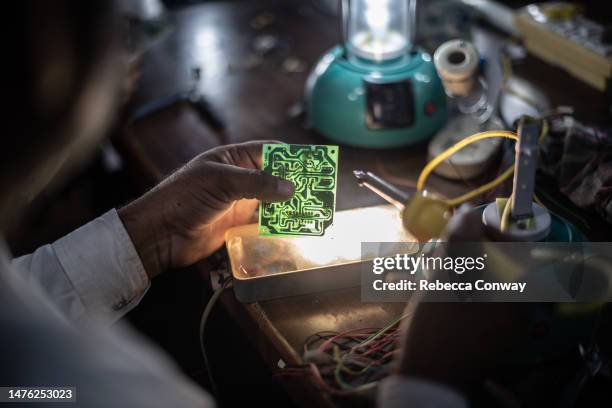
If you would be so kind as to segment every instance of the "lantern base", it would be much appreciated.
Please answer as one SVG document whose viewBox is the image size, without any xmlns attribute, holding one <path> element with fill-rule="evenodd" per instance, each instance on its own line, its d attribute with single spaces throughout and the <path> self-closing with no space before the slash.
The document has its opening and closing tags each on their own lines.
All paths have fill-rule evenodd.
<svg viewBox="0 0 612 408">
<path fill-rule="evenodd" d="M 427 140 L 444 125 L 447 118 L 445 93 L 430 56 L 422 50 L 417 50 L 405 56 L 387 62 L 379 63 L 353 58 L 349 59 L 345 57 L 343 47 L 339 46 L 331 50 L 322 57 L 309 76 L 306 86 L 306 105 L 311 126 L 325 136 L 341 144 L 363 147 L 388 148 L 414 144 Z"/>
</svg>

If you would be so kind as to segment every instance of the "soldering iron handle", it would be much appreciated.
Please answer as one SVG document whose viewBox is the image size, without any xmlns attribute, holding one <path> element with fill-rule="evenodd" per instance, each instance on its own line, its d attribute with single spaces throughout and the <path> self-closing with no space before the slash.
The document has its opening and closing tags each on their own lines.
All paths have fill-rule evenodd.
<svg viewBox="0 0 612 408">
<path fill-rule="evenodd" d="M 402 211 L 408 199 L 409 195 L 371 172 L 367 172 L 360 170 L 354 170 L 354 174 L 360 185 L 366 187 L 382 198 L 395 206 Z"/>
</svg>

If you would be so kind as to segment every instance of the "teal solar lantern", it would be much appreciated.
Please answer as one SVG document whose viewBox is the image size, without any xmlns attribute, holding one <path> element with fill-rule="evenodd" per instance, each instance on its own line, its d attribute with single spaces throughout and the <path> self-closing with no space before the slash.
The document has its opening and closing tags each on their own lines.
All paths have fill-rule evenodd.
<svg viewBox="0 0 612 408">
<path fill-rule="evenodd" d="M 417 143 L 426 140 L 442 127 L 446 119 L 446 96 L 430 55 L 414 45 L 414 35 L 416 20 L 416 0 L 344 0 L 342 4 L 342 43 L 323 55 L 308 78 L 306 86 L 306 98 L 308 118 L 312 127 L 330 139 L 340 143 L 353 146 L 387 148 Z"/>
</svg>

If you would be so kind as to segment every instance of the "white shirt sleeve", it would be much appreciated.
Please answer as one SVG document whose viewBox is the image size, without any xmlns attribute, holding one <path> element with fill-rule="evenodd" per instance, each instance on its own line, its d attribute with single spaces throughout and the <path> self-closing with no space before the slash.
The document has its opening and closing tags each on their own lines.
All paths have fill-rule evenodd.
<svg viewBox="0 0 612 408">
<path fill-rule="evenodd" d="M 115 407 L 154 408 L 178 407 L 185 408 L 214 408 L 213 399 L 180 372 L 172 361 L 140 335 L 120 322 L 113 327 L 102 329 L 97 324 L 75 325 L 65 319 L 40 289 L 49 290 L 34 282 L 23 281 L 24 272 L 8 264 L 8 253 L 0 236 L 0 332 L 7 335 L 0 336 L 0 384 L 16 384 L 26 386 L 62 387 L 67 386 L 75 388 L 77 402 L 66 406 L 97 408 Z M 58 261 L 55 256 L 48 259 L 54 269 L 42 269 L 55 273 Z M 31 407 L 45 406 L 49 404 L 29 403 Z M 35 256 L 35 262 L 41 261 Z M 64 295 L 68 298 L 76 295 Z"/>
<path fill-rule="evenodd" d="M 392 376 L 382 381 L 379 387 L 378 394 L 378 408 L 404 408 L 408 407 L 431 408 L 467 408 L 468 404 L 463 396 L 450 388 L 421 379 L 411 377 L 399 376 Z"/>
<path fill-rule="evenodd" d="M 149 286 L 150 282 L 133 244 L 116 211 L 112 209 L 103 215 L 53 243 L 37 249 L 34 253 L 16 259 L 12 262 L 21 272 L 26 282 L 39 286 L 45 294 L 69 320 L 75 321 L 94 320 L 99 324 L 107 325 L 111 324 L 137 305 Z"/>
</svg>

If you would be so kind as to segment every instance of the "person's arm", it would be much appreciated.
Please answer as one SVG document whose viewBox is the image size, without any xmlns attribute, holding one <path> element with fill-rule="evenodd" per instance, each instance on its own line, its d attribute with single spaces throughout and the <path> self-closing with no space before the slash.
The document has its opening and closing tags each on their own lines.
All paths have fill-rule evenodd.
<svg viewBox="0 0 612 408">
<path fill-rule="evenodd" d="M 23 272 L 5 262 L 8 258 L 0 238 L 0 326 L 6 335 L 0 337 L 0 358 L 4 363 L 0 369 L 0 384 L 18 385 L 22 387 L 71 387 L 78 406 L 94 407 L 161 407 L 210 408 L 215 406 L 211 397 L 190 380 L 161 352 L 134 331 L 120 323 L 109 329 L 102 329 L 93 325 L 81 325 L 77 328 L 66 320 L 44 293 L 39 290 L 41 286 L 22 280 Z M 29 403 L 37 407 L 49 404 Z"/>
<path fill-rule="evenodd" d="M 93 319 L 105 324 L 113 323 L 138 304 L 148 287 L 150 282 L 136 250 L 116 211 L 112 210 L 53 243 L 38 248 L 34 253 L 16 259 L 12 262 L 19 270 L 24 279 L 31 284 L 39 286 L 45 294 L 69 320 L 80 321 Z"/>
<path fill-rule="evenodd" d="M 138 304 L 153 278 L 164 270 L 173 267 L 185 267 L 211 254 L 223 244 L 224 234 L 228 228 L 251 221 L 259 200 L 270 202 L 288 200 L 295 190 L 292 183 L 265 173 L 261 169 L 261 151 L 263 142 L 250 142 L 219 147 L 201 154 L 140 198 L 117 211 L 113 210 L 52 244 L 43 246 L 32 254 L 19 258 L 14 261 L 31 284 L 40 285 L 47 296 L 71 321 L 92 319 L 108 324 L 114 322 Z"/>
</svg>

